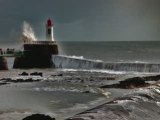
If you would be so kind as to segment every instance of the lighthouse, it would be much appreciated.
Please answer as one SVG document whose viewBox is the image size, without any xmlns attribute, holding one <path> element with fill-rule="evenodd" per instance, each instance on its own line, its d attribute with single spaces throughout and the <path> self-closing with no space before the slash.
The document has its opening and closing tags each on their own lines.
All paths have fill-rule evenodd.
<svg viewBox="0 0 160 120">
<path fill-rule="evenodd" d="M 46 26 L 46 37 L 47 41 L 54 41 L 53 28 L 53 23 L 50 18 L 49 20 L 48 18 Z"/>
<path fill-rule="evenodd" d="M 53 23 L 50 18 L 49 20 L 48 18 L 46 25 L 46 38 L 47 40 L 42 41 L 38 40 L 36 41 L 26 42 L 23 44 L 24 52 L 22 56 L 18 57 L 15 58 L 13 68 L 45 68 L 53 68 L 55 66 L 52 60 L 52 55 L 57 55 L 58 53 L 58 46 L 56 42 L 54 41 L 53 30 Z"/>
</svg>

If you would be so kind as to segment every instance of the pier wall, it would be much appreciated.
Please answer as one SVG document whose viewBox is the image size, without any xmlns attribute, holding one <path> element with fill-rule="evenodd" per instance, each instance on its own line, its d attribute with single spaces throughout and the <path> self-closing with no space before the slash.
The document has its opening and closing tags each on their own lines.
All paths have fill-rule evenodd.
<svg viewBox="0 0 160 120">
<path fill-rule="evenodd" d="M 54 63 L 52 61 L 52 55 L 54 55 L 58 54 L 58 48 L 57 44 L 53 43 L 53 44 L 45 42 L 43 43 L 41 42 L 40 44 L 36 43 L 32 44 L 24 44 L 24 55 L 20 57 L 16 57 L 14 63 L 13 68 L 49 68 L 54 67 Z"/>
</svg>

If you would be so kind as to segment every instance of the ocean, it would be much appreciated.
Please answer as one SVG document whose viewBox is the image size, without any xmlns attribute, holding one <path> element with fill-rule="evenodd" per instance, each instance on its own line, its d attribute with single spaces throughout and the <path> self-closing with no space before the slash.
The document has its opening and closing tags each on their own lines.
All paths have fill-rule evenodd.
<svg viewBox="0 0 160 120">
<path fill-rule="evenodd" d="M 143 62 L 156 63 L 160 63 L 160 56 L 159 58 L 160 50 L 160 42 L 158 41 L 135 41 L 127 41 L 123 42 L 121 41 L 119 42 L 60 42 L 59 44 L 61 48 L 61 54 L 67 55 L 70 56 L 83 56 L 84 58 L 98 60 L 102 60 L 106 62 Z"/>
<path fill-rule="evenodd" d="M 60 55 L 52 55 L 52 59 L 55 64 L 55 68 L 41 69 L 12 69 L 14 58 L 7 58 L 9 67 L 9 71 L 0 71 L 1 84 L 7 81 L 7 84 L 0 86 L 0 120 L 21 120 L 25 117 L 35 113 L 40 113 L 49 115 L 56 118 L 56 120 L 64 120 L 77 115 L 85 120 L 89 120 L 92 118 L 85 117 L 79 113 L 96 108 L 100 105 L 105 104 L 116 99 L 120 101 L 115 105 L 107 105 L 108 110 L 105 114 L 109 115 L 108 111 L 112 112 L 110 118 L 105 116 L 102 120 L 114 120 L 118 119 L 125 120 L 140 120 L 144 119 L 151 120 L 156 120 L 160 117 L 159 112 L 160 114 L 160 98 L 158 95 L 160 95 L 160 90 L 157 86 L 159 85 L 159 80 L 150 80 L 146 87 L 134 87 L 125 89 L 120 87 L 101 88 L 102 86 L 107 85 L 119 84 L 120 82 L 130 78 L 152 76 L 158 75 L 160 71 L 160 42 L 156 41 L 147 41 L 135 42 L 137 41 L 116 42 L 60 42 L 56 41 L 59 47 Z M 120 107 L 125 109 L 127 105 L 128 111 L 126 110 L 129 115 L 125 115 L 125 117 Z M 35 76 L 30 74 L 35 72 L 39 72 L 43 73 L 43 76 Z M 133 101 L 135 104 L 127 100 L 134 96 L 135 99 Z M 96 117 L 92 114 L 95 120 L 101 120 L 96 113 Z M 99 114 L 105 113 L 104 108 L 99 111 Z M 34 82 L 24 82 L 28 79 L 32 79 Z M 113 111 L 116 108 L 122 112 L 122 113 Z M 24 72 L 29 74 L 26 76 L 20 75 Z M 16 80 L 25 80 L 22 82 L 16 82 Z M 117 98 L 124 96 L 121 101 Z M 146 108 L 147 104 L 149 104 L 151 108 Z M 139 106 L 136 104 L 143 104 L 145 106 Z M 149 96 L 147 98 L 143 95 Z M 149 99 L 150 96 L 153 100 Z M 158 97 L 152 97 L 156 95 Z"/>
</svg>

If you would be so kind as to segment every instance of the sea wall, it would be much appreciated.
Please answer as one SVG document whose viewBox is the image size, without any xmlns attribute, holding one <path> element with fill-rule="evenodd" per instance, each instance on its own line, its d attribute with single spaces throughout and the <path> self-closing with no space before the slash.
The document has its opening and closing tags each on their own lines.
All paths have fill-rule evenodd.
<svg viewBox="0 0 160 120">
<path fill-rule="evenodd" d="M 156 63 L 155 64 L 149 63 L 123 63 L 119 62 L 115 63 L 108 63 L 98 60 L 91 60 L 82 58 L 78 58 L 70 56 L 54 55 L 52 57 L 53 63 L 56 65 L 54 66 L 58 68 L 62 68 L 79 69 L 102 69 L 106 70 L 121 71 L 126 71 L 143 72 L 160 72 L 160 64 Z"/>
</svg>

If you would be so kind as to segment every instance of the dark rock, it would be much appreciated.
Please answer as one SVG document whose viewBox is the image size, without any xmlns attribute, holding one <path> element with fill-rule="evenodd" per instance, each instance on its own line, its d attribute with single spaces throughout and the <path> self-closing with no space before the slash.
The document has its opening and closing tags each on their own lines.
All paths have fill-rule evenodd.
<svg viewBox="0 0 160 120">
<path fill-rule="evenodd" d="M 145 81 L 156 81 L 160 80 L 160 75 L 155 75 L 157 76 L 150 76 L 144 77 Z"/>
<path fill-rule="evenodd" d="M 117 88 L 117 85 L 119 84 L 112 84 L 110 85 L 104 85 L 99 88 Z"/>
<path fill-rule="evenodd" d="M 95 81 L 92 79 L 90 79 L 90 81 Z"/>
<path fill-rule="evenodd" d="M 115 80 L 115 77 L 107 77 L 107 80 Z"/>
<path fill-rule="evenodd" d="M 90 93 L 90 91 L 85 91 L 82 93 Z"/>
<path fill-rule="evenodd" d="M 4 85 L 9 84 L 5 82 L 1 82 L 3 83 L 0 83 L 0 85 Z"/>
<path fill-rule="evenodd" d="M 12 82 L 16 83 L 20 82 L 24 82 L 24 79 L 15 79 L 17 80 L 12 80 Z"/>
<path fill-rule="evenodd" d="M 59 74 L 50 75 L 53 77 L 58 76 L 63 76 L 63 74 L 61 73 Z"/>
<path fill-rule="evenodd" d="M 63 76 L 62 72 L 61 74 L 56 75 L 58 76 Z"/>
<path fill-rule="evenodd" d="M 12 80 L 11 82 L 17 83 L 28 82 L 36 82 L 41 81 L 39 79 L 35 80 L 33 80 L 32 78 L 24 79 L 19 78 L 21 79 Z"/>
<path fill-rule="evenodd" d="M 81 83 L 84 83 L 84 80 L 81 80 Z"/>
<path fill-rule="evenodd" d="M 3 78 L 2 77 L 1 82 L 2 80 L 4 85 L 6 83 L 7 85 L 7 82 L 19 83 L 24 82 L 37 82 L 41 80 L 39 79 L 35 80 L 31 78 L 25 79 L 19 78 L 15 80 L 14 80 L 10 78 Z M 1 84 L 0 83 L 0 85 L 1 85 Z"/>
<path fill-rule="evenodd" d="M 144 78 L 138 77 L 133 77 L 135 78 L 130 78 L 123 81 L 118 82 L 120 83 L 114 84 L 101 86 L 101 88 L 115 88 L 130 89 L 142 87 L 145 87 L 149 85 L 150 84 L 146 83 Z"/>
<path fill-rule="evenodd" d="M 23 81 L 26 82 L 36 82 L 41 81 L 39 79 L 35 80 L 31 79 L 33 78 L 29 78 Z"/>
<path fill-rule="evenodd" d="M 34 73 L 30 73 L 30 75 L 41 76 L 42 78 L 43 74 L 42 72 L 32 72 Z"/>
<path fill-rule="evenodd" d="M 50 116 L 41 114 L 34 114 L 32 115 L 27 117 L 21 120 L 55 120 L 55 118 L 51 118 Z"/>
<path fill-rule="evenodd" d="M 143 78 L 139 77 L 134 77 L 136 78 L 131 78 L 127 79 L 124 81 L 120 81 L 120 84 L 117 86 L 124 88 L 133 88 L 140 87 L 144 87 L 149 83 L 145 83 L 145 80 Z"/>
<path fill-rule="evenodd" d="M 24 76 L 28 76 L 29 74 L 25 72 L 23 72 L 20 74 L 18 75 Z"/>
<path fill-rule="evenodd" d="M 9 78 L 2 78 L 1 80 L 8 82 L 9 82 L 13 79 Z"/>
</svg>

